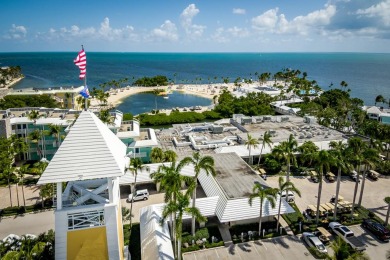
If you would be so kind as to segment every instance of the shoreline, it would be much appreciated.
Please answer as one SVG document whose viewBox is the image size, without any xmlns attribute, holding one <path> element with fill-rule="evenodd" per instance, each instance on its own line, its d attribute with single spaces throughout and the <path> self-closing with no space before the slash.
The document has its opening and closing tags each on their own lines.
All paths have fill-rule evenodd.
<svg viewBox="0 0 390 260">
<path fill-rule="evenodd" d="M 230 91 L 233 91 L 234 83 L 230 83 L 226 84 L 222 83 L 215 84 L 199 84 L 197 85 L 193 84 L 187 85 L 177 84 L 169 86 L 159 87 L 136 87 L 128 86 L 117 90 L 113 90 L 107 91 L 110 95 L 107 101 L 107 104 L 112 107 L 115 107 L 122 103 L 126 98 L 132 95 L 150 91 L 154 89 L 161 89 L 166 90 L 168 87 L 168 91 L 179 91 L 185 94 L 193 95 L 213 100 L 214 96 L 218 96 L 222 90 L 222 88 L 226 88 Z M 91 99 L 91 107 L 99 107 L 99 103 L 97 99 Z"/>
</svg>

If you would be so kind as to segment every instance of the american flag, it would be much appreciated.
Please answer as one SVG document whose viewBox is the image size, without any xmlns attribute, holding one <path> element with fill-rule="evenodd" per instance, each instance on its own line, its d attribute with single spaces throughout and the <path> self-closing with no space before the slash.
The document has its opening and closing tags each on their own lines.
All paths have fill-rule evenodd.
<svg viewBox="0 0 390 260">
<path fill-rule="evenodd" d="M 75 60 L 74 61 L 75 65 L 79 67 L 80 71 L 79 79 L 84 79 L 86 75 L 86 55 L 84 49 L 82 49 L 78 54 Z"/>
</svg>

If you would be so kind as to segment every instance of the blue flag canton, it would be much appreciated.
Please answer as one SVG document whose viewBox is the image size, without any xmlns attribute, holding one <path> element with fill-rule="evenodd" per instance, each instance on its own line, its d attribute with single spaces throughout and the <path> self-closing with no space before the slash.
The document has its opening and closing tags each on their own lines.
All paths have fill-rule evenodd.
<svg viewBox="0 0 390 260">
<path fill-rule="evenodd" d="M 85 98 L 89 98 L 90 96 L 90 94 L 87 86 L 86 86 L 82 89 L 84 90 L 81 90 L 79 94 Z"/>
</svg>

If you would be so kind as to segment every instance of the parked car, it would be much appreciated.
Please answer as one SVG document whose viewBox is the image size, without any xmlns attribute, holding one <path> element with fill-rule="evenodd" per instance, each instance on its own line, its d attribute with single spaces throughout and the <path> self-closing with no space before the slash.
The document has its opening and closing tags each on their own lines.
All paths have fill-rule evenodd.
<svg viewBox="0 0 390 260">
<path fill-rule="evenodd" d="M 383 241 L 388 242 L 390 238 L 390 230 L 389 230 L 381 224 L 371 219 L 364 219 L 361 226 L 368 230 L 373 234 L 379 239 Z"/>
<path fill-rule="evenodd" d="M 319 238 L 312 233 L 308 232 L 304 232 L 302 235 L 302 237 L 305 242 L 309 247 L 313 247 L 317 249 L 319 252 L 323 253 L 327 253 L 327 250 L 323 243 L 321 242 Z"/>
<path fill-rule="evenodd" d="M 286 191 L 283 191 L 281 196 L 283 200 L 284 199 L 288 202 L 294 202 L 295 198 L 294 193 L 292 191 L 288 191 L 288 196 L 286 196 Z"/>
<path fill-rule="evenodd" d="M 350 174 L 350 178 L 356 182 L 357 180 L 357 175 L 358 175 L 356 171 L 352 171 Z M 358 182 L 359 184 L 360 182 L 360 178 Z"/>
<path fill-rule="evenodd" d="M 134 195 L 134 200 L 134 201 L 145 200 L 147 200 L 149 196 L 149 193 L 147 189 L 142 189 L 144 190 L 137 190 L 133 196 L 133 194 L 130 194 L 127 200 L 129 202 L 131 202 L 133 198 Z"/>
<path fill-rule="evenodd" d="M 379 173 L 377 173 L 377 172 L 373 170 L 369 170 L 368 174 L 367 172 L 367 177 L 374 181 L 377 181 L 378 179 Z"/>
<path fill-rule="evenodd" d="M 337 222 L 330 222 L 329 224 L 329 228 L 355 250 L 357 251 L 361 251 L 366 250 L 366 245 L 354 235 L 353 231 L 352 231 L 347 227 Z"/>
<path fill-rule="evenodd" d="M 325 176 L 325 177 L 328 181 L 332 183 L 333 182 L 335 182 L 335 175 L 331 172 L 327 172 Z"/>
</svg>

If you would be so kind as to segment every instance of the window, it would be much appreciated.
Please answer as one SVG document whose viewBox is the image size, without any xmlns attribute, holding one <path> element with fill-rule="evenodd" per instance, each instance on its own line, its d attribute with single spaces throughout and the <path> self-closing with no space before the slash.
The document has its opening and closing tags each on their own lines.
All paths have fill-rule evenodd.
<svg viewBox="0 0 390 260">
<path fill-rule="evenodd" d="M 135 153 L 140 153 L 140 149 L 139 148 L 135 148 Z"/>
<path fill-rule="evenodd" d="M 85 228 L 96 226 L 101 226 L 105 225 L 104 216 L 104 211 L 102 210 L 96 210 L 94 211 L 82 212 L 78 213 L 68 214 L 68 230 L 71 230 Z"/>
</svg>

